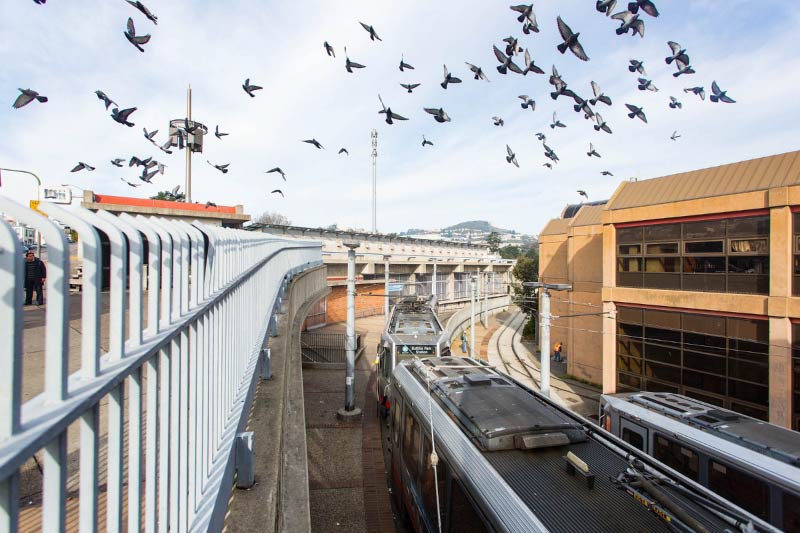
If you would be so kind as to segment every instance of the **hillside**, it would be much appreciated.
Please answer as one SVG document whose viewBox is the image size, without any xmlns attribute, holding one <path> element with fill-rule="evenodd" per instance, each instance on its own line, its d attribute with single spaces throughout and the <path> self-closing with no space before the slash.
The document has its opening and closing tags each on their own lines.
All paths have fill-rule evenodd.
<svg viewBox="0 0 800 533">
<path fill-rule="evenodd" d="M 466 221 L 442 229 L 441 232 L 454 231 L 479 231 L 489 233 L 493 231 L 500 233 L 514 233 L 513 231 L 492 226 L 488 221 L 480 220 L 476 220 L 472 221 Z"/>
</svg>

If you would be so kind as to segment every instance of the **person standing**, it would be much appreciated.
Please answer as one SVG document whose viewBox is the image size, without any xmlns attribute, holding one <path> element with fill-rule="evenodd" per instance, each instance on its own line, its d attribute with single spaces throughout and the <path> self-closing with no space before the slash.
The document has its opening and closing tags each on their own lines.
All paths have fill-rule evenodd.
<svg viewBox="0 0 800 533">
<path fill-rule="evenodd" d="M 563 362 L 564 360 L 561 354 L 562 354 L 562 343 L 559 341 L 560 342 L 556 342 L 553 348 L 554 350 L 554 361 L 557 362 Z"/>
<path fill-rule="evenodd" d="M 33 292 L 36 291 L 37 297 L 37 305 L 44 305 L 43 287 L 46 277 L 46 268 L 44 263 L 34 255 L 33 251 L 29 250 L 26 254 L 25 263 L 25 305 L 32 305 L 32 300 Z"/>
<path fill-rule="evenodd" d="M 467 352 L 467 346 L 468 346 L 466 333 L 464 330 L 461 335 L 461 346 L 462 354 L 466 354 Z"/>
</svg>

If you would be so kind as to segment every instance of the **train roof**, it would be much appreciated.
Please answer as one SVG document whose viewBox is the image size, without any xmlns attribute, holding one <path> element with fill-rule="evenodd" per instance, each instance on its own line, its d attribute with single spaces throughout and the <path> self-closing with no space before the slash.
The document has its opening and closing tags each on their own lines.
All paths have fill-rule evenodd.
<svg viewBox="0 0 800 533">
<path fill-rule="evenodd" d="M 441 340 L 444 330 L 435 313 L 430 299 L 422 297 L 404 297 L 393 307 L 386 333 L 396 341 L 409 342 L 416 344 L 436 344 Z"/>
<path fill-rule="evenodd" d="M 712 405 L 681 395 L 673 393 L 640 392 L 614 395 L 603 395 L 607 402 L 612 403 L 621 400 L 643 407 L 649 411 L 660 414 L 719 438 L 747 448 L 765 456 L 796 467 L 800 467 L 800 433 L 729 410 Z"/>
<path fill-rule="evenodd" d="M 442 357 L 405 361 L 395 369 L 394 380 L 419 411 L 420 416 L 435 427 L 437 447 L 444 448 L 448 459 L 467 483 L 485 498 L 485 505 L 507 530 L 531 530 L 518 514 L 518 510 L 508 502 L 517 502 L 530 514 L 541 529 L 568 531 L 669 531 L 670 527 L 627 492 L 631 476 L 641 475 L 623 453 L 608 443 L 613 438 L 586 420 L 566 411 L 483 362 L 469 358 Z M 673 486 L 659 485 L 659 489 L 675 504 L 684 509 L 710 531 L 725 530 L 725 523 Z M 594 478 L 594 487 L 590 489 L 581 475 L 567 474 L 566 456 L 570 452 L 585 462 Z"/>
</svg>

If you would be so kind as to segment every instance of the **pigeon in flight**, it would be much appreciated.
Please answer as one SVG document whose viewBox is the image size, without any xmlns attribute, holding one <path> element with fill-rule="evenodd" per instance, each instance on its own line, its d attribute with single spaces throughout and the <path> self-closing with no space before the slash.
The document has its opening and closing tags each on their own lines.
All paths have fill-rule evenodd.
<svg viewBox="0 0 800 533">
<path fill-rule="evenodd" d="M 521 74 L 524 72 L 513 61 L 511 55 L 507 56 L 495 46 L 493 44 L 493 50 L 495 55 L 497 59 L 501 64 L 496 67 L 500 74 L 507 74 L 507 70 Z"/>
<path fill-rule="evenodd" d="M 451 121 L 451 119 L 447 113 L 441 108 L 424 108 L 424 111 L 432 115 L 437 122 L 442 123 Z"/>
<path fill-rule="evenodd" d="M 373 26 L 365 24 L 366 23 L 360 22 L 358 23 L 369 33 L 370 39 L 374 41 L 377 39 L 378 41 L 382 41 L 382 40 L 377 34 Z"/>
<path fill-rule="evenodd" d="M 521 14 L 517 18 L 517 22 L 527 22 L 529 26 L 529 30 L 538 33 L 539 30 L 532 4 L 528 5 L 522 5 L 510 6 L 510 9 Z"/>
<path fill-rule="evenodd" d="M 590 143 L 589 150 L 587 153 L 587 156 L 590 157 L 594 156 L 600 158 L 601 158 L 601 156 L 594 148 L 592 143 Z"/>
<path fill-rule="evenodd" d="M 517 55 L 523 51 L 522 47 L 519 44 L 518 39 L 513 37 L 514 36 L 510 36 L 502 40 L 507 43 L 505 50 L 505 54 L 509 56 Z"/>
<path fill-rule="evenodd" d="M 581 196 L 586 198 L 588 201 L 588 194 L 583 190 L 577 190 L 576 192 Z"/>
<path fill-rule="evenodd" d="M 148 43 L 151 37 L 149 34 L 137 36 L 134 24 L 132 18 L 128 18 L 127 25 L 127 29 L 124 34 L 128 41 L 137 48 L 140 52 L 144 52 L 144 48 L 141 46 Z"/>
<path fill-rule="evenodd" d="M 543 142 L 543 147 L 545 150 L 544 156 L 550 159 L 555 163 L 556 163 L 560 160 L 554 150 L 544 143 Z"/>
<path fill-rule="evenodd" d="M 591 105 L 596 106 L 597 102 L 601 102 L 609 106 L 613 105 L 610 97 L 604 95 L 602 91 L 597 83 L 591 80 L 591 86 L 595 97 L 589 100 Z"/>
<path fill-rule="evenodd" d="M 522 99 L 522 103 L 520 104 L 523 109 L 527 109 L 529 108 L 533 111 L 535 110 L 536 102 L 527 95 L 519 95 L 518 98 Z"/>
<path fill-rule="evenodd" d="M 46 3 L 46 0 L 34 0 L 34 2 L 38 5 L 42 5 Z"/>
<path fill-rule="evenodd" d="M 220 132 L 219 127 L 220 126 L 216 125 L 215 130 L 215 135 L 218 139 L 222 139 L 222 137 L 229 135 L 228 133 Z"/>
<path fill-rule="evenodd" d="M 134 182 L 130 182 L 124 179 L 125 178 L 120 178 L 121 180 L 131 187 L 135 188 L 140 186 L 141 184 L 136 183 Z"/>
<path fill-rule="evenodd" d="M 670 103 L 668 104 L 670 108 L 674 109 L 678 109 L 682 108 L 682 103 L 677 100 L 678 99 L 670 95 Z"/>
<path fill-rule="evenodd" d="M 247 78 L 242 86 L 243 90 L 252 98 L 256 97 L 252 92 L 263 89 L 263 87 L 252 84 L 250 84 L 250 80 L 251 79 Z"/>
<path fill-rule="evenodd" d="M 79 162 L 70 172 L 78 172 L 82 170 L 93 171 L 95 170 L 95 167 L 83 162 Z"/>
<path fill-rule="evenodd" d="M 679 43 L 672 41 L 668 41 L 667 44 L 672 52 L 671 56 L 665 58 L 666 64 L 671 64 L 675 60 L 682 59 L 684 63 L 688 64 L 690 61 L 685 49 L 683 49 Z"/>
<path fill-rule="evenodd" d="M 180 185 L 178 186 L 177 186 L 170 191 L 170 194 L 174 197 L 178 195 L 180 189 Z"/>
<path fill-rule="evenodd" d="M 189 121 L 189 119 L 185 117 L 184 121 L 184 125 L 183 130 L 188 134 L 189 134 L 193 135 L 198 128 L 200 127 L 200 123 L 195 122 L 193 121 Z"/>
<path fill-rule="evenodd" d="M 333 47 L 326 41 L 323 44 L 324 48 L 326 52 L 329 57 L 334 57 L 335 59 L 335 52 Z"/>
<path fill-rule="evenodd" d="M 135 124 L 130 122 L 128 119 L 131 114 L 137 110 L 136 107 L 120 110 L 115 107 L 112 111 L 111 115 L 113 120 L 121 124 L 131 127 L 135 126 Z"/>
<path fill-rule="evenodd" d="M 578 39 L 580 33 L 574 33 L 566 23 L 558 15 L 557 22 L 559 31 L 563 40 L 564 41 L 557 46 L 558 51 L 563 55 L 566 51 L 568 47 L 576 57 L 583 61 L 588 61 L 589 59 Z"/>
<path fill-rule="evenodd" d="M 414 89 L 420 85 L 419 83 L 411 84 L 405 84 L 401 83 L 400 85 L 407 90 L 408 93 L 412 93 Z"/>
<path fill-rule="evenodd" d="M 302 142 L 314 145 L 317 149 L 324 149 L 324 148 L 315 138 L 311 138 L 313 139 L 303 140 Z"/>
<path fill-rule="evenodd" d="M 543 166 L 548 168 L 552 170 L 553 166 L 552 167 L 552 163 L 546 162 L 547 163 L 543 163 Z"/>
<path fill-rule="evenodd" d="M 482 70 L 482 68 L 472 64 L 468 62 L 464 62 L 470 69 L 474 74 L 474 80 L 482 80 L 489 81 L 487 77 Z"/>
<path fill-rule="evenodd" d="M 358 69 L 365 68 L 365 65 L 360 64 L 352 61 L 349 58 L 347 54 L 346 47 L 344 47 L 344 49 L 346 57 L 346 64 L 345 68 L 348 73 L 353 73 L 352 69 Z"/>
<path fill-rule="evenodd" d="M 443 65 L 444 79 L 441 85 L 443 89 L 447 89 L 447 85 L 450 84 L 462 83 L 462 80 L 458 78 L 453 76 L 447 69 L 446 65 Z"/>
<path fill-rule="evenodd" d="M 538 33 L 539 31 L 538 24 L 531 23 L 526 21 L 527 22 L 523 23 L 522 29 L 523 33 L 527 35 L 531 33 L 531 32 Z"/>
<path fill-rule="evenodd" d="M 579 96 L 576 95 L 574 99 L 576 103 L 573 107 L 576 112 L 584 111 L 584 118 L 588 120 L 594 117 L 595 112 L 591 109 L 589 100 L 585 100 Z"/>
<path fill-rule="evenodd" d="M 690 92 L 700 97 L 702 99 L 700 100 L 705 100 L 705 91 L 703 87 L 697 86 L 696 87 L 686 88 L 682 89 L 685 93 L 689 93 Z"/>
<path fill-rule="evenodd" d="M 162 175 L 163 175 L 167 166 L 167 165 L 164 164 L 160 162 L 156 162 L 158 168 L 157 171 Z"/>
<path fill-rule="evenodd" d="M 544 142 L 545 140 L 546 142 L 546 136 L 544 133 L 538 132 L 534 135 L 536 135 L 537 139 Z"/>
<path fill-rule="evenodd" d="M 612 19 L 621 21 L 620 27 L 615 30 L 617 35 L 622 35 L 627 33 L 632 30 L 632 35 L 634 36 L 638 33 L 643 39 L 645 28 L 644 21 L 640 20 L 638 14 L 635 14 L 630 11 L 622 11 L 611 16 Z"/>
<path fill-rule="evenodd" d="M 504 120 L 501 118 L 497 116 L 493 116 L 492 119 L 494 125 L 496 126 L 503 127 L 504 125 Z"/>
<path fill-rule="evenodd" d="M 207 201 L 205 205 L 206 210 L 207 209 L 210 207 L 217 207 L 217 204 L 213 202 L 209 201 Z"/>
<path fill-rule="evenodd" d="M 349 156 L 349 152 L 346 148 L 342 147 L 338 152 L 338 154 L 342 154 L 343 153 Z"/>
<path fill-rule="evenodd" d="M 643 108 L 632 105 L 626 103 L 625 105 L 631 113 L 628 113 L 628 117 L 632 119 L 634 118 L 638 118 L 647 124 L 647 119 L 645 114 Z"/>
<path fill-rule="evenodd" d="M 404 61 L 404 58 L 401 54 L 401 61 L 399 66 L 399 70 L 403 72 L 405 68 L 406 69 L 414 70 L 414 67 Z"/>
<path fill-rule="evenodd" d="M 143 171 L 141 176 L 139 176 L 139 179 L 144 182 L 148 183 L 152 183 L 152 178 L 160 171 L 157 169 L 150 172 L 145 168 Z"/>
<path fill-rule="evenodd" d="M 99 99 L 103 101 L 105 106 L 105 109 L 108 110 L 111 105 L 111 104 L 118 105 L 117 103 L 112 100 L 101 90 L 96 90 L 95 93 Z"/>
<path fill-rule="evenodd" d="M 397 114 L 392 111 L 390 107 L 386 107 L 382 100 L 380 93 L 378 96 L 382 106 L 382 110 L 377 113 L 381 114 L 385 114 L 386 118 L 385 120 L 387 124 L 393 124 L 393 120 L 408 120 L 407 118 Z"/>
<path fill-rule="evenodd" d="M 632 59 L 628 61 L 630 64 L 627 69 L 631 72 L 637 72 L 644 76 L 648 76 L 644 68 L 644 61 Z"/>
<path fill-rule="evenodd" d="M 602 170 L 601 175 L 606 176 L 614 176 L 614 174 L 609 171 L 603 171 Z"/>
<path fill-rule="evenodd" d="M 17 97 L 15 101 L 12 105 L 13 108 L 18 109 L 30 103 L 31 101 L 36 100 L 41 103 L 44 103 L 48 101 L 48 98 L 39 94 L 38 92 L 31 89 L 20 89 L 19 90 L 21 94 Z"/>
<path fill-rule="evenodd" d="M 275 173 L 275 172 L 279 173 L 284 181 L 287 181 L 286 178 L 284 171 L 279 167 L 275 167 L 265 172 L 266 173 Z"/>
<path fill-rule="evenodd" d="M 596 132 L 601 130 L 610 134 L 613 132 L 610 128 L 599 113 L 595 113 L 595 118 L 596 124 L 593 126 Z"/>
<path fill-rule="evenodd" d="M 507 154 L 506 161 L 510 164 L 512 164 L 519 168 L 519 165 L 515 154 L 512 150 L 509 145 L 506 145 L 507 150 Z"/>
<path fill-rule="evenodd" d="M 659 13 L 654 3 L 650 0 L 636 0 L 628 3 L 628 10 L 633 13 L 637 13 L 640 8 L 644 12 L 653 17 L 658 17 Z"/>
<path fill-rule="evenodd" d="M 150 142 L 155 144 L 154 140 L 155 134 L 156 136 L 159 130 L 155 130 L 151 132 L 148 132 L 145 127 L 143 129 L 144 137 Z"/>
<path fill-rule="evenodd" d="M 713 102 L 735 103 L 736 101 L 731 98 L 727 95 L 727 91 L 722 91 L 716 82 L 717 81 L 713 81 L 711 86 L 712 92 L 709 98 Z"/>
<path fill-rule="evenodd" d="M 143 5 L 141 1 L 126 0 L 129 4 L 137 9 L 148 18 L 152 22 L 157 25 L 157 18 L 147 7 Z"/>
<path fill-rule="evenodd" d="M 523 75 L 527 75 L 528 72 L 531 72 L 539 74 L 544 74 L 544 72 L 541 68 L 537 66 L 531 58 L 530 54 L 528 49 L 526 49 L 524 55 L 524 60 L 525 68 L 523 71 Z"/>
<path fill-rule="evenodd" d="M 125 160 L 122 158 L 117 158 L 110 161 L 112 165 L 121 168 L 124 166 L 122 164 Z"/>
<path fill-rule="evenodd" d="M 426 145 L 433 146 L 434 144 L 434 143 L 426 139 L 425 135 L 423 135 L 422 138 L 423 138 L 422 143 L 422 147 L 425 147 Z"/>
<path fill-rule="evenodd" d="M 129 162 L 129 167 L 131 167 L 135 165 L 138 166 L 144 166 L 146 169 L 152 160 L 152 157 L 148 157 L 148 158 L 143 160 L 138 158 L 137 156 L 132 156 Z"/>
<path fill-rule="evenodd" d="M 567 88 L 567 83 L 563 81 L 554 64 L 552 68 L 552 73 L 549 79 L 549 83 L 555 87 L 556 91 L 550 93 L 551 99 L 556 100 L 560 96 L 566 96 L 574 99 L 577 95 L 571 90 Z"/>
<path fill-rule="evenodd" d="M 218 170 L 224 174 L 225 174 L 229 171 L 228 166 L 229 168 L 230 163 L 226 164 L 216 165 L 207 160 L 207 163 Z"/>
<path fill-rule="evenodd" d="M 551 129 L 555 129 L 557 127 L 565 128 L 567 126 L 561 122 L 561 121 L 557 119 L 557 115 L 555 111 L 553 113 L 552 123 L 550 125 Z"/>
<path fill-rule="evenodd" d="M 164 145 L 160 146 L 159 145 L 159 149 L 168 154 L 173 154 L 172 150 L 168 149 L 171 147 L 171 139 L 168 138 Z"/>
<path fill-rule="evenodd" d="M 616 6 L 618 0 L 597 0 L 596 4 L 596 8 L 598 12 L 603 13 L 607 16 L 611 15 L 612 12 Z"/>
<path fill-rule="evenodd" d="M 637 86 L 640 91 L 648 90 L 653 92 L 657 92 L 658 88 L 654 85 L 652 81 L 645 78 L 640 77 L 637 82 L 639 82 Z"/>
<path fill-rule="evenodd" d="M 672 135 L 670 137 L 671 140 L 675 141 L 682 136 L 680 135 L 678 135 L 677 132 L 678 131 L 674 131 Z"/>
<path fill-rule="evenodd" d="M 284 199 L 285 197 L 285 196 L 282 190 L 278 189 L 276 189 L 271 191 L 271 194 L 280 194 Z"/>
<path fill-rule="evenodd" d="M 673 77 L 678 77 L 683 74 L 692 74 L 696 71 L 686 62 L 679 58 L 680 59 L 676 59 L 675 63 L 678 70 L 674 74 L 673 72 Z"/>
</svg>

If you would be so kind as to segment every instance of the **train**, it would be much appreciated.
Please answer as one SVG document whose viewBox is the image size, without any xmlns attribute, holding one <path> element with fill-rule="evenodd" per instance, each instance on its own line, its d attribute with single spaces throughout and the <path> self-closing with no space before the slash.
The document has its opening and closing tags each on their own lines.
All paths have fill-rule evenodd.
<svg viewBox="0 0 800 533">
<path fill-rule="evenodd" d="M 388 398 L 392 405 L 389 420 L 392 492 L 399 517 L 418 532 L 462 532 L 499 531 L 506 532 L 687 531 L 707 532 L 738 531 L 778 531 L 773 526 L 699 485 L 687 479 L 583 417 L 569 411 L 480 360 L 462 357 L 435 357 L 400 361 L 394 370 Z"/>
<path fill-rule="evenodd" d="M 704 486 L 784 531 L 800 532 L 800 433 L 682 395 L 662 391 L 601 395 L 599 411 L 601 425 L 616 436 L 660 461 L 679 473 Z"/>
<path fill-rule="evenodd" d="M 450 336 L 440 321 L 436 312 L 436 300 L 434 296 L 406 296 L 400 298 L 391 310 L 388 321 L 377 348 L 377 366 L 376 395 L 379 411 L 384 417 L 390 408 L 386 393 L 391 382 L 392 371 L 400 361 L 422 357 L 446 356 L 450 354 Z"/>
</svg>

